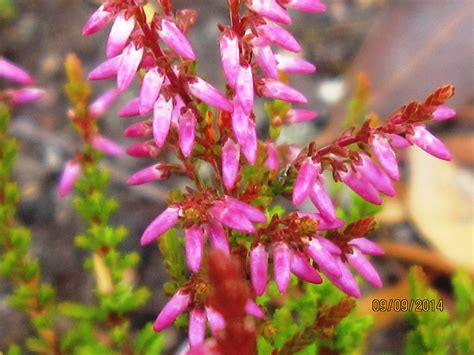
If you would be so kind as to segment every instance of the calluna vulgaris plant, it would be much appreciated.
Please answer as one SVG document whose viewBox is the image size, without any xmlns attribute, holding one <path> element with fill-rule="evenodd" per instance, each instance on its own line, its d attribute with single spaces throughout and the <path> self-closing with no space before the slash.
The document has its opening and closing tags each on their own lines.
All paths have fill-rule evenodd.
<svg viewBox="0 0 474 355">
<path fill-rule="evenodd" d="M 317 13 L 325 11 L 325 5 L 316 0 L 228 0 L 230 24 L 220 25 L 219 46 L 226 89 L 221 92 L 196 73 L 196 56 L 186 35 L 196 21 L 197 13 L 189 9 L 174 11 L 170 0 L 157 1 L 159 11 L 147 18 L 143 0 L 105 0 L 89 19 L 83 29 L 84 36 L 94 34 L 112 23 L 106 51 L 107 59 L 88 74 L 89 80 L 102 80 L 117 77 L 116 89 L 107 92 L 87 108 L 87 120 L 75 122 L 87 146 L 110 155 L 120 155 L 123 151 L 117 144 L 99 134 L 95 122 L 138 76 L 141 83 L 138 95 L 119 111 L 122 118 L 141 117 L 124 131 L 124 136 L 140 140 L 125 151 L 131 156 L 155 159 L 154 163 L 133 174 L 128 181 L 131 186 L 166 180 L 173 175 L 185 176 L 193 183 L 183 191 L 171 191 L 167 206 L 145 229 L 141 237 L 141 245 L 146 246 L 160 239 L 160 249 L 166 253 L 177 229 L 183 229 L 185 262 L 189 271 L 189 278 L 170 271 L 175 283 L 166 286 L 166 291 L 175 293 L 157 316 L 153 328 L 157 333 L 169 326 L 183 313 L 188 313 L 190 354 L 209 354 L 256 353 L 257 335 L 273 338 L 267 328 L 270 311 L 261 307 L 271 277 L 280 293 L 287 292 L 291 282 L 327 285 L 331 283 L 351 297 L 360 298 L 360 290 L 351 268 L 374 287 L 382 287 L 381 278 L 366 256 L 383 255 L 382 248 L 365 237 L 376 225 L 371 216 L 346 225 L 337 215 L 326 186 L 328 178 L 344 184 L 371 204 L 382 204 L 381 194 L 395 196 L 393 182 L 400 179 L 396 150 L 415 145 L 439 159 L 451 160 L 450 154 L 444 145 L 426 129 L 426 122 L 451 119 L 456 113 L 443 103 L 455 93 L 452 85 L 444 85 L 422 102 L 412 102 L 396 111 L 380 126 L 368 119 L 359 129 L 352 128 L 328 145 L 319 148 L 314 141 L 304 147 L 276 143 L 282 126 L 307 122 L 317 118 L 317 112 L 292 106 L 307 103 L 306 97 L 286 82 L 287 74 L 309 74 L 317 70 L 314 65 L 297 56 L 274 53 L 277 47 L 297 53 L 302 51 L 300 44 L 284 26 L 291 24 L 291 10 Z M 304 349 L 316 336 L 328 336 L 322 329 L 331 329 L 350 313 L 354 303 L 348 297 L 335 306 L 323 309 L 314 322 L 283 345 L 272 349 L 274 353 L 289 354 Z M 81 176 L 88 173 L 85 168 L 97 158 L 87 150 L 66 164 L 60 183 L 60 195 L 67 195 Z M 254 114 L 257 98 L 269 98 L 264 104 L 268 117 L 269 135 L 264 139 L 256 134 L 260 122 Z M 290 200 L 294 207 L 284 211 L 276 203 L 279 196 Z M 318 212 L 303 211 L 298 208 L 309 197 Z M 8 61 L 0 63 L 0 75 L 9 77 Z M 164 151 L 172 151 L 177 159 L 165 161 Z M 91 247 L 95 258 L 106 256 Z M 202 166 L 209 166 L 213 173 L 211 177 Z M 6 99 L 15 102 L 14 95 L 7 93 Z M 21 71 L 12 78 L 22 81 Z M 167 259 L 169 269 L 177 268 Z M 206 338 L 207 323 L 210 329 L 210 336 Z"/>
</svg>

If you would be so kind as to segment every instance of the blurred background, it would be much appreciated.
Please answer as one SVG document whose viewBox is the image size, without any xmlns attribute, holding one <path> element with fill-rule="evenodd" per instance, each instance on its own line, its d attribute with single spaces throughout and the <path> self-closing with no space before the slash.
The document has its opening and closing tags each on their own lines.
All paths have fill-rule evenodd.
<svg viewBox="0 0 474 355">
<path fill-rule="evenodd" d="M 309 108 L 318 110 L 320 117 L 311 123 L 284 129 L 280 142 L 300 143 L 317 137 L 318 145 L 325 145 L 347 126 L 349 101 L 359 100 L 364 112 L 375 112 L 382 120 L 403 104 L 413 100 L 421 100 L 447 81 L 455 85 L 457 94 L 447 103 L 458 112 L 457 120 L 431 125 L 430 129 L 442 138 L 453 153 L 454 164 L 439 161 L 414 148 L 401 153 L 403 177 L 397 186 L 398 198 L 385 200 L 385 208 L 376 216 L 380 227 L 372 237 L 384 244 L 386 255 L 375 261 L 386 283 L 383 290 L 364 289 L 360 312 L 375 316 L 375 324 L 369 337 L 367 353 L 397 352 L 408 326 L 401 313 L 373 313 L 370 308 L 372 298 L 408 298 L 406 271 L 410 264 L 423 265 L 431 285 L 439 291 L 448 304 L 451 298 L 450 275 L 460 264 L 474 270 L 473 179 L 474 139 L 474 2 L 470 0 L 325 0 L 329 10 L 323 14 L 293 13 L 292 31 L 303 45 L 305 58 L 316 64 L 318 70 L 314 74 L 291 78 L 290 83 L 309 97 Z M 81 37 L 81 28 L 99 2 L 80 0 L 0 0 L 0 54 L 30 70 L 39 86 L 47 91 L 47 97 L 39 103 L 18 110 L 13 120 L 12 133 L 21 143 L 21 152 L 16 168 L 16 178 L 23 190 L 18 219 L 33 231 L 33 253 L 41 260 L 44 278 L 57 286 L 59 299 L 94 301 L 88 291 L 95 283 L 82 269 L 83 254 L 73 247 L 74 235 L 83 231 L 83 226 L 71 206 L 71 201 L 59 199 L 56 186 L 64 161 L 72 157 L 79 143 L 66 118 L 68 104 L 63 91 L 65 80 L 63 62 L 67 53 L 74 52 L 81 58 L 86 72 L 105 59 L 106 30 L 92 37 Z M 152 290 L 153 298 L 133 320 L 136 325 L 152 320 L 166 299 L 161 287 L 166 277 L 158 252 L 154 247 L 140 248 L 138 240 L 144 227 L 162 208 L 168 185 L 162 183 L 130 188 L 124 182 L 131 172 L 147 165 L 145 161 L 125 157 L 106 161 L 113 174 L 111 192 L 122 205 L 113 222 L 124 225 L 131 231 L 124 247 L 141 252 L 143 260 L 136 278 Z M 199 11 L 199 18 L 189 37 L 198 56 L 198 72 L 219 88 L 223 88 L 217 44 L 217 23 L 227 23 L 226 0 L 174 0 L 175 8 L 191 7 Z M 6 299 L 8 287 L 0 285 L 0 350 L 6 343 L 23 338 L 30 331 L 23 316 L 8 309 Z M 116 116 L 118 108 L 135 95 L 133 89 L 124 94 L 101 124 L 105 134 L 126 145 L 130 143 L 120 136 L 127 123 Z M 113 81 L 92 84 L 97 95 L 112 86 Z M 180 333 L 170 330 L 168 340 L 171 349 L 179 343 Z"/>
</svg>

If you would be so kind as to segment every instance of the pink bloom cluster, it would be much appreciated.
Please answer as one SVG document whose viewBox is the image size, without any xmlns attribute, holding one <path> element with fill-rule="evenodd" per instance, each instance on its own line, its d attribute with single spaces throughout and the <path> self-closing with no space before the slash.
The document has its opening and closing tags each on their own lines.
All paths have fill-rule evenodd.
<svg viewBox="0 0 474 355">
<path fill-rule="evenodd" d="M 284 26 L 292 23 L 288 10 L 322 12 L 326 7 L 317 0 L 245 0 L 246 12 L 241 11 L 239 1 L 230 0 L 231 23 L 229 27 L 220 26 L 219 48 L 226 87 L 225 95 L 190 69 L 196 58 L 186 33 L 194 20 L 193 11 L 185 10 L 174 16 L 169 8 L 147 20 L 140 0 L 105 0 L 84 26 L 83 35 L 93 34 L 113 22 L 107 44 L 107 59 L 89 73 L 89 80 L 117 79 L 117 89 L 91 108 L 91 115 L 98 118 L 115 98 L 129 87 L 139 72 L 141 78 L 139 94 L 120 110 L 121 118 L 141 117 L 141 121 L 131 124 L 124 132 L 125 136 L 142 140 L 128 148 L 127 153 L 131 156 L 157 158 L 165 147 L 172 149 L 183 163 L 182 167 L 160 161 L 133 174 L 128 181 L 132 186 L 167 179 L 173 171 L 194 178 L 193 164 L 199 159 L 209 161 L 215 169 L 217 188 L 197 186 L 198 190 L 187 193 L 182 200 L 175 200 L 147 226 L 141 238 L 142 246 L 151 243 L 175 226 L 183 227 L 187 265 L 192 274 L 189 283 L 181 287 L 159 314 L 153 329 L 160 331 L 172 323 L 181 313 L 190 308 L 189 336 L 191 347 L 197 347 L 203 343 L 207 318 L 213 333 L 225 326 L 221 315 L 205 305 L 195 293 L 196 278 L 206 274 L 201 266 L 205 253 L 206 235 L 211 248 L 220 249 L 226 256 L 231 254 L 230 235 L 241 234 L 254 236 L 248 255 L 251 281 L 257 297 L 266 292 L 270 254 L 273 261 L 273 275 L 280 293 L 287 291 L 291 273 L 307 282 L 322 283 L 321 272 L 340 289 L 354 297 L 360 297 L 359 287 L 347 263 L 374 287 L 382 287 L 380 276 L 364 255 L 382 255 L 384 250 L 361 235 L 345 241 L 324 239 L 323 230 L 337 231 L 345 223 L 337 218 L 334 205 L 325 187 L 324 171 L 331 171 L 336 181 L 340 181 L 368 201 L 375 204 L 382 203 L 380 193 L 394 197 L 395 189 L 392 183 L 401 177 L 394 149 L 414 145 L 439 158 L 449 160 L 450 155 L 445 146 L 426 129 L 422 121 L 408 121 L 394 115 L 385 126 L 374 128 L 366 124 L 361 132 L 342 137 L 332 145 L 318 150 L 287 146 L 285 152 L 273 140 L 262 141 L 258 140 L 254 105 L 257 97 L 266 97 L 294 104 L 307 104 L 306 97 L 281 79 L 284 74 L 311 74 L 317 67 L 300 57 L 275 53 L 276 47 L 297 53 L 301 51 L 301 45 Z M 293 205 L 299 206 L 308 196 L 319 213 L 292 211 L 285 218 L 268 221 L 265 213 L 249 204 L 259 196 L 246 196 L 240 185 L 242 166 L 246 163 L 253 165 L 262 161 L 271 177 L 276 176 L 280 169 L 290 177 L 283 182 L 291 184 Z M 278 115 L 282 125 L 311 121 L 318 116 L 315 111 L 291 107 Z M 456 115 L 452 109 L 438 104 L 425 118 L 439 121 L 448 119 Z M 247 313 L 260 319 L 265 315 L 250 297 L 246 307 Z M 217 115 L 208 110 L 206 118 L 198 107 L 201 102 L 218 110 Z M 71 181 L 79 174 L 77 166 L 71 164 L 69 177 L 64 181 Z M 359 143 L 364 145 L 363 149 L 352 151 L 345 147 Z"/>
</svg>

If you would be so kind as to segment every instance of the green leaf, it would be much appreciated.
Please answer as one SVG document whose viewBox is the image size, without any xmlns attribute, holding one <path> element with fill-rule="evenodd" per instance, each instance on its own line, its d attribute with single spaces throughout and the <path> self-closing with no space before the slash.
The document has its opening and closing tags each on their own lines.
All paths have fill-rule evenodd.
<svg viewBox="0 0 474 355">
<path fill-rule="evenodd" d="M 165 338 L 163 333 L 157 333 L 153 331 L 151 324 L 148 324 L 136 335 L 134 345 L 134 355 L 146 355 L 151 354 L 158 355 L 163 352 Z"/>
</svg>

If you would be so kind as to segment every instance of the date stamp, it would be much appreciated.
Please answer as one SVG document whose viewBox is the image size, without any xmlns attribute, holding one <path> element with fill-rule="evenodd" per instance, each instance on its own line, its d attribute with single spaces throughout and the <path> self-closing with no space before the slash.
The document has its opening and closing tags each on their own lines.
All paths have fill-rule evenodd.
<svg viewBox="0 0 474 355">
<path fill-rule="evenodd" d="M 372 312 L 377 312 L 440 312 L 444 311 L 444 304 L 443 299 L 399 299 L 395 298 L 391 299 L 380 299 L 376 298 L 372 300 Z"/>
</svg>

